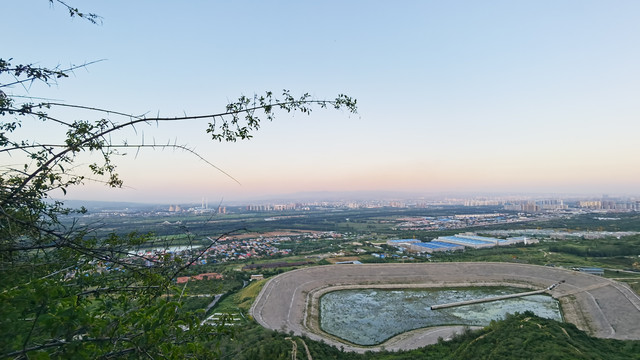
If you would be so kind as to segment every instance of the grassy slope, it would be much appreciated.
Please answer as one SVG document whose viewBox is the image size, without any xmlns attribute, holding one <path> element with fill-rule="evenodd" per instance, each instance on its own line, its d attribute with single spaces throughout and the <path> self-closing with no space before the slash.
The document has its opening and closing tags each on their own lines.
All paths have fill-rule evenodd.
<svg viewBox="0 0 640 360">
<path fill-rule="evenodd" d="M 640 358 L 640 341 L 622 341 L 592 338 L 571 324 L 561 323 L 536 317 L 531 314 L 522 315 L 512 316 L 505 321 L 495 322 L 484 330 L 482 335 L 467 340 L 453 350 L 449 358 L 456 359 L 505 359 L 509 358 L 532 359 L 635 359 Z"/>
<path fill-rule="evenodd" d="M 233 313 L 243 312 L 243 314 L 247 314 L 254 300 L 257 296 L 267 280 L 252 281 L 248 286 L 229 296 L 220 301 L 221 302 L 214 307 L 214 312 Z"/>
<path fill-rule="evenodd" d="M 325 344 L 304 339 L 309 348 L 314 360 L 331 359 L 373 359 L 377 360 L 430 358 L 437 359 L 610 359 L 640 359 L 640 341 L 624 341 L 592 338 L 572 325 L 539 318 L 530 313 L 512 315 L 502 321 L 494 322 L 488 327 L 477 332 L 469 332 L 449 342 L 443 342 L 420 349 L 393 353 L 387 352 L 359 354 L 342 352 Z M 223 340 L 221 346 L 223 358 L 229 355 L 235 359 L 291 359 L 292 344 L 284 339 L 287 335 L 264 329 L 251 324 L 248 328 L 235 334 L 233 341 L 227 342 Z M 300 338 L 294 337 L 299 343 L 297 357 L 301 357 L 301 346 Z"/>
<path fill-rule="evenodd" d="M 469 332 L 449 342 L 443 342 L 420 349 L 393 353 L 386 352 L 361 354 L 346 353 L 320 342 L 304 339 L 310 349 L 314 359 L 402 359 L 429 358 L 452 359 L 640 359 L 640 341 L 624 341 L 594 338 L 579 330 L 572 324 L 558 322 L 537 317 L 531 313 L 510 315 L 504 321 L 495 321 L 489 326 L 477 332 Z M 284 339 L 287 335 L 263 328 L 252 322 L 246 322 L 242 328 L 238 328 L 231 338 L 223 339 L 220 344 L 223 356 L 230 356 L 235 359 L 291 359 L 291 342 Z M 216 308 L 216 312 L 247 313 L 253 301 L 267 280 L 253 282 L 236 293 L 226 298 Z"/>
</svg>

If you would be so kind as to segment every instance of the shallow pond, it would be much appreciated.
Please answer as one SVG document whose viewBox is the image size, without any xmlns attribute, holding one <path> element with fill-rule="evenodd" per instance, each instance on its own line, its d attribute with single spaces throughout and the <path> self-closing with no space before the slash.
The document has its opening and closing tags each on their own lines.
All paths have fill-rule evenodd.
<svg viewBox="0 0 640 360">
<path fill-rule="evenodd" d="M 330 292 L 322 296 L 320 303 L 320 326 L 326 332 L 353 343 L 361 345 L 373 345 L 378 344 L 395 335 L 411 330 L 430 326 L 453 325 L 487 326 L 492 320 L 502 319 L 508 313 L 523 312 L 529 310 L 542 317 L 561 321 L 562 317 L 558 302 L 548 295 L 535 295 L 436 310 L 430 310 L 431 305 L 471 300 L 529 291 L 524 289 L 508 287 L 478 287 L 480 288 L 440 289 L 355 289 Z"/>
</svg>

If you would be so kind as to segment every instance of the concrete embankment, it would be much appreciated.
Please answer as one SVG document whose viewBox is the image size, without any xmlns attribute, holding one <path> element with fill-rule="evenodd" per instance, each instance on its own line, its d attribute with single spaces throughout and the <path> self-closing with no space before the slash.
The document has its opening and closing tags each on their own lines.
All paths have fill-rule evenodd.
<svg viewBox="0 0 640 360">
<path fill-rule="evenodd" d="M 435 305 L 431 306 L 431 310 L 435 310 L 440 309 L 460 306 L 495 301 L 513 298 L 526 296 L 539 294 L 543 293 L 547 291 L 547 289 L 539 290 L 521 293 L 505 295 L 494 297 L 479 299 L 457 302 Z"/>
<path fill-rule="evenodd" d="M 345 351 L 356 351 L 360 353 L 385 349 L 394 351 L 420 348 L 438 342 L 438 338 L 448 338 L 450 334 L 439 330 L 453 328 L 427 328 L 402 334 L 378 346 L 364 347 L 340 341 L 328 335 L 316 326 L 319 322 L 318 313 L 320 289 L 330 289 L 334 286 L 359 286 L 366 288 L 380 286 L 400 288 L 410 287 L 423 288 L 444 288 L 511 284 L 536 289 L 542 289 L 559 280 L 560 286 L 548 290 L 556 299 L 560 299 L 566 322 L 571 323 L 597 337 L 625 340 L 640 340 L 640 297 L 625 285 L 602 277 L 561 268 L 515 263 L 502 263 L 472 262 L 466 263 L 444 262 L 440 263 L 401 263 L 315 266 L 286 272 L 269 279 L 262 289 L 251 308 L 251 314 L 258 323 L 267 328 L 286 332 L 293 331 L 295 335 L 303 335 L 318 341 L 322 340 L 339 348 L 344 345 Z"/>
</svg>

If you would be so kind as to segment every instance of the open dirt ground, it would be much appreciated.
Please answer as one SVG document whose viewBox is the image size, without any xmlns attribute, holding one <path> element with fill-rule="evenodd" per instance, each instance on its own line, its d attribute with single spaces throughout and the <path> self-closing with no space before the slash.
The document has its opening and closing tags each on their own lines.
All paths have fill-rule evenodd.
<svg viewBox="0 0 640 360">
<path fill-rule="evenodd" d="M 440 337 L 446 339 L 463 330 L 461 326 L 437 327 L 420 329 L 399 335 L 378 346 L 364 347 L 347 343 L 320 330 L 318 322 L 318 302 L 322 294 L 342 288 L 362 287 L 367 288 L 404 288 L 413 287 L 420 288 L 466 286 L 485 286 L 502 284 L 540 290 L 563 280 L 565 281 L 548 293 L 560 300 L 565 320 L 598 337 L 621 339 L 640 339 L 640 297 L 625 285 L 613 280 L 569 270 L 542 266 L 506 263 L 421 263 L 417 264 L 387 264 L 333 265 L 312 267 L 291 271 L 272 278 L 265 285 L 251 308 L 251 314 L 263 327 L 286 332 L 292 331 L 297 335 L 305 335 L 312 339 L 325 342 L 349 351 L 363 352 L 368 350 L 377 351 L 383 346 L 388 350 L 411 349 L 436 343 Z"/>
</svg>

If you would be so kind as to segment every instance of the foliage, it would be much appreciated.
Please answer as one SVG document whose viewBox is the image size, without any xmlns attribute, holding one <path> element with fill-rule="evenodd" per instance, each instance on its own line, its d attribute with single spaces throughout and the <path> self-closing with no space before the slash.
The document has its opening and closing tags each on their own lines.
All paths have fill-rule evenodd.
<svg viewBox="0 0 640 360">
<path fill-rule="evenodd" d="M 540 318 L 531 313 L 521 314 L 509 315 L 506 319 L 492 322 L 490 326 L 478 331 L 468 331 L 450 341 L 441 341 L 436 344 L 415 350 L 391 352 L 389 351 L 357 353 L 342 351 L 335 347 L 303 337 L 292 337 L 298 344 L 298 356 L 305 358 L 301 353 L 301 340 L 306 343 L 314 360 L 335 359 L 379 360 L 394 359 L 419 359 L 423 358 L 446 359 L 640 359 L 640 341 L 627 341 L 593 338 L 571 324 L 561 323 L 551 320 Z M 222 357 L 237 359 L 291 359 L 292 343 L 286 340 L 287 335 L 253 325 L 249 325 L 221 344 Z"/>
<path fill-rule="evenodd" d="M 604 257 L 627 256 L 640 254 L 640 236 L 635 235 L 616 239 L 612 238 L 606 239 L 591 240 L 569 241 L 554 244 L 549 246 L 550 251 L 570 254 L 583 257 Z"/>
<path fill-rule="evenodd" d="M 60 217 L 75 212 L 60 202 L 48 200 L 53 191 L 67 192 L 87 179 L 77 164 L 78 155 L 85 153 L 97 158 L 86 169 L 90 176 L 112 187 L 121 187 L 123 183 L 116 170 L 116 157 L 123 148 L 133 149 L 167 147 L 181 149 L 214 166 L 188 147 L 175 144 L 163 145 L 111 141 L 113 135 L 140 124 L 209 119 L 205 131 L 216 141 L 232 141 L 251 138 L 263 120 L 272 120 L 277 111 L 310 113 L 313 107 L 356 110 L 356 101 L 343 94 L 332 100 L 316 100 L 305 94 L 297 98 L 285 90 L 280 98 L 268 91 L 262 96 L 242 97 L 226 106 L 225 111 L 206 115 L 163 118 L 140 116 L 88 106 L 51 102 L 34 102 L 25 84 L 39 83 L 51 85 L 68 77 L 70 72 L 86 64 L 65 69 L 27 64 L 14 63 L 12 58 L 0 58 L 0 154 L 3 164 L 0 170 L 0 277 L 0 357 L 25 358 L 156 358 L 210 357 L 216 354 L 206 347 L 207 342 L 225 332 L 224 328 L 203 324 L 198 313 L 182 310 L 182 289 L 174 287 L 174 279 L 204 252 L 185 258 L 167 253 L 158 256 L 134 255 L 129 252 L 151 239 L 151 234 L 133 232 L 125 235 L 107 234 L 99 235 L 75 223 L 62 223 Z M 52 143 L 21 136 L 19 129 L 25 124 L 37 124 L 62 131 L 64 137 Z M 82 12 L 60 0 L 49 0 L 66 8 L 71 16 L 85 19 L 93 23 L 101 21 L 97 15 Z M 71 108 L 83 111 L 87 118 L 77 119 L 58 118 L 50 111 L 57 108 Z"/>
<path fill-rule="evenodd" d="M 467 340 L 453 351 L 450 358 L 463 359 L 501 359 L 512 358 L 545 359 L 627 359 L 639 358 L 640 342 L 636 341 L 604 340 L 590 337 L 571 324 L 562 324 L 554 321 L 536 317 L 533 313 L 527 312 L 509 316 L 504 321 L 494 322 L 479 335 Z"/>
<path fill-rule="evenodd" d="M 495 229 L 527 229 L 536 228 L 554 229 L 572 231 L 640 231 L 640 214 L 637 212 L 624 213 L 616 212 L 615 215 L 616 220 L 609 220 L 601 218 L 597 215 L 592 213 L 568 216 L 552 219 L 539 220 L 532 222 L 520 222 L 508 224 L 502 224 L 494 225 L 478 228 Z"/>
</svg>

